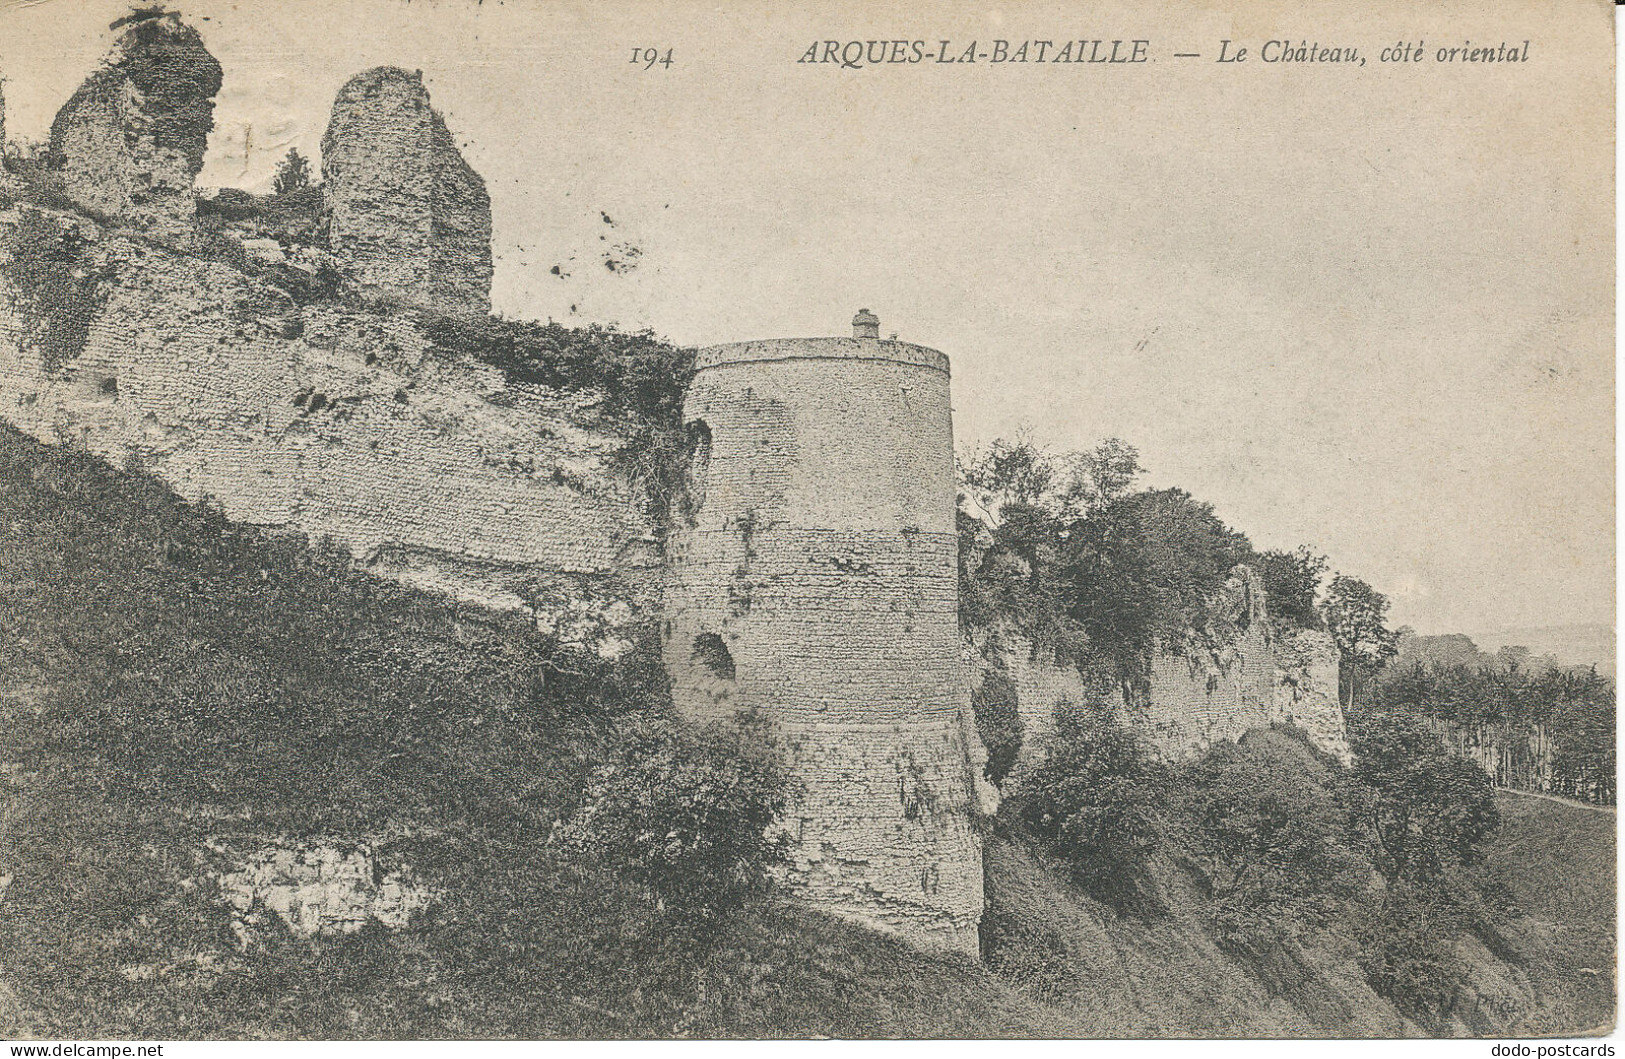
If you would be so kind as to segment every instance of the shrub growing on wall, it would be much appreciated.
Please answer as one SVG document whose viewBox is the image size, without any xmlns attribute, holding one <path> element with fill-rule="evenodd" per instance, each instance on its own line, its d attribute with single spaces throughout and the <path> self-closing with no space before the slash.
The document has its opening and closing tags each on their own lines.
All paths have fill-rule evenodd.
<svg viewBox="0 0 1625 1059">
<path fill-rule="evenodd" d="M 1304 545 L 1291 552 L 1272 550 L 1259 553 L 1256 562 L 1268 602 L 1270 616 L 1277 621 L 1305 629 L 1322 629 L 1324 621 L 1317 608 L 1317 601 L 1323 576 L 1327 569 L 1327 559 Z"/>
<path fill-rule="evenodd" d="M 32 343 L 39 349 L 46 372 L 54 372 L 83 352 L 90 326 L 102 306 L 99 286 L 89 260 L 89 246 L 73 227 L 64 227 L 38 210 L 22 209 L 14 226 L 0 229 L 0 259 L 5 262 L 5 280 L 15 289 L 14 306 L 22 315 Z"/>
<path fill-rule="evenodd" d="M 1225 526 L 1210 506 L 1177 489 L 1132 491 L 1131 485 L 1140 471 L 1133 448 L 1111 438 L 1089 453 L 1049 454 L 1023 439 L 997 442 L 960 460 L 965 490 L 987 514 L 986 520 L 961 513 L 961 620 L 972 626 L 1008 621 L 1063 662 L 1076 662 L 1092 676 L 1128 686 L 1142 685 L 1148 677 L 1150 655 L 1158 648 L 1179 649 L 1189 629 L 1207 626 L 1209 605 L 1235 565 L 1254 558 L 1247 537 Z"/>
<path fill-rule="evenodd" d="M 993 669 L 985 675 L 981 684 L 972 690 L 972 705 L 979 735 L 988 753 L 986 776 L 994 784 L 1002 783 L 1018 759 L 1024 736 L 1024 727 L 1019 711 L 1017 689 L 1007 674 Z"/>
</svg>

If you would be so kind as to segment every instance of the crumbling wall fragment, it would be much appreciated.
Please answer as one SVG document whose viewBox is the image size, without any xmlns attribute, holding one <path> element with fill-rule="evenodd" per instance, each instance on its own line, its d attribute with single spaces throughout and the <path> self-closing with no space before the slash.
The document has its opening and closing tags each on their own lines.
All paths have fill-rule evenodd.
<svg viewBox="0 0 1625 1059">
<path fill-rule="evenodd" d="M 195 219 L 194 181 L 202 166 L 208 136 L 213 127 L 213 98 L 221 86 L 222 68 L 205 47 L 199 34 L 173 13 L 144 11 L 114 25 L 124 29 L 101 69 L 90 75 L 58 113 L 51 128 L 51 160 L 59 171 L 65 193 L 83 207 L 162 235 L 189 232 Z"/>
<path fill-rule="evenodd" d="M 1212 621 L 1203 635 L 1190 634 L 1178 651 L 1164 650 L 1153 657 L 1148 689 L 1131 697 L 1129 715 L 1165 757 L 1178 760 L 1197 755 L 1218 742 L 1235 740 L 1249 730 L 1287 722 L 1303 729 L 1320 749 L 1347 762 L 1349 754 L 1342 712 L 1337 697 L 1338 652 L 1327 633 L 1311 630 L 1283 630 L 1270 620 L 1263 582 L 1249 566 L 1237 566 L 1211 602 Z"/>
<path fill-rule="evenodd" d="M 339 267 L 371 295 L 421 304 L 449 313 L 488 312 L 492 271 L 490 202 L 483 179 L 464 161 L 441 115 L 432 108 L 420 73 L 382 66 L 356 75 L 338 93 L 322 143 L 324 208 L 330 246 Z"/>
<path fill-rule="evenodd" d="M 1302 729 L 1319 749 L 1346 763 L 1351 759 L 1345 722 L 1338 696 L 1339 651 L 1324 630 L 1284 630 L 1270 620 L 1264 587 L 1255 572 L 1245 565 L 1236 567 L 1211 602 L 1212 622 L 1201 634 L 1192 629 L 1178 649 L 1166 648 L 1152 655 L 1147 684 L 1122 693 L 1122 716 L 1164 759 L 1176 761 L 1198 756 L 1216 743 L 1237 740 L 1249 730 L 1287 723 Z M 1016 685 L 1024 739 L 1017 764 L 1004 783 L 1006 791 L 1017 788 L 1025 774 L 1041 760 L 1057 729 L 1057 710 L 1094 702 L 1098 696 L 1073 666 L 1056 663 L 1053 656 L 1008 627 L 972 635 L 970 642 L 986 667 L 1004 670 Z"/>
</svg>

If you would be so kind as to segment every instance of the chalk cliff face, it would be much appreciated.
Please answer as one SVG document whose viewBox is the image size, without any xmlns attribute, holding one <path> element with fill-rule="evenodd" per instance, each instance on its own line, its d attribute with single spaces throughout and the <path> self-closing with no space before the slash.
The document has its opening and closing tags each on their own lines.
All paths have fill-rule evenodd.
<svg viewBox="0 0 1625 1059">
<path fill-rule="evenodd" d="M 322 145 L 324 205 L 331 249 L 341 270 L 371 294 L 428 305 L 449 313 L 489 311 L 492 271 L 490 202 L 483 179 L 464 161 L 441 115 L 432 108 L 420 74 L 382 66 L 356 75 L 339 91 Z"/>
<path fill-rule="evenodd" d="M 0 261 L 0 416 L 41 440 L 80 445 L 117 463 L 135 461 L 189 498 L 214 500 L 235 520 L 331 538 L 375 571 L 494 607 L 536 609 L 539 620 L 565 637 L 613 654 L 620 650 L 658 594 L 658 548 L 634 487 L 616 467 L 633 434 L 629 422 L 601 412 L 601 394 L 516 384 L 495 367 L 436 351 L 411 314 L 378 314 L 330 303 L 299 307 L 280 288 L 236 270 L 101 228 L 89 220 L 23 206 L 0 212 L 0 250 L 28 246 L 28 261 Z M 51 310 L 38 306 L 30 274 L 39 263 L 76 254 L 95 291 L 69 307 L 84 318 L 81 352 L 50 337 L 75 323 L 70 313 L 51 327 Z"/>
<path fill-rule="evenodd" d="M 202 166 L 207 138 L 213 127 L 213 98 L 221 86 L 222 68 L 204 47 L 200 35 L 172 13 L 142 17 L 127 25 L 101 69 L 87 79 L 57 115 L 50 132 L 52 162 L 59 168 L 65 192 L 79 204 L 115 219 L 140 225 L 154 234 L 185 235 L 195 215 L 194 181 Z"/>
</svg>

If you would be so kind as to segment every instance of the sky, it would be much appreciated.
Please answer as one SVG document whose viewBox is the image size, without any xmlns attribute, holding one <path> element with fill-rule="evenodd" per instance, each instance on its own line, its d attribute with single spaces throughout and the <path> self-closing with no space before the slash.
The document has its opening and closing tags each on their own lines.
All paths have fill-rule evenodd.
<svg viewBox="0 0 1625 1059">
<path fill-rule="evenodd" d="M 226 70 L 201 185 L 263 189 L 289 146 L 316 159 L 334 93 L 351 74 L 382 63 L 422 70 L 434 102 L 493 196 L 496 309 L 509 316 L 649 328 L 683 345 L 846 332 L 858 307 L 875 310 L 884 333 L 946 351 L 953 363 L 956 435 L 963 446 L 1024 430 L 1052 449 L 1084 449 L 1115 435 L 1138 447 L 1149 485 L 1185 487 L 1264 549 L 1308 544 L 1391 597 L 1393 621 L 1426 633 L 1614 621 L 1614 228 L 1612 10 L 1606 2 L 1410 3 L 825 3 L 473 0 L 176 0 Z M 53 114 L 105 53 L 125 3 L 99 0 L 0 0 L 0 60 L 11 140 L 44 138 Z M 994 40 L 1146 39 L 1146 63 L 991 63 Z M 922 40 L 928 61 L 892 64 L 797 63 L 815 41 Z M 1358 49 L 1365 63 L 1263 63 L 1269 40 Z M 1438 62 L 1438 50 L 1529 41 L 1527 64 Z M 1424 62 L 1384 63 L 1382 49 L 1420 42 Z M 976 63 L 935 62 L 941 40 L 955 58 L 974 40 L 985 57 Z M 647 47 L 672 64 L 629 61 Z"/>
</svg>

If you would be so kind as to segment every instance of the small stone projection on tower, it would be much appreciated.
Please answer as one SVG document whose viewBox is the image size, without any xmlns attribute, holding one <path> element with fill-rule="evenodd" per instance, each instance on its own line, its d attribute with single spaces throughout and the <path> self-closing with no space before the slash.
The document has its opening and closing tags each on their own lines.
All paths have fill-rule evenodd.
<svg viewBox="0 0 1625 1059">
<path fill-rule="evenodd" d="M 432 108 L 420 73 L 381 66 L 355 75 L 338 93 L 322 143 L 324 203 L 331 251 L 338 267 L 370 295 L 426 305 L 447 313 L 489 312 L 492 271 L 490 200 L 483 179 L 464 161 L 441 115 Z"/>
<path fill-rule="evenodd" d="M 59 111 L 51 128 L 50 149 L 53 166 L 59 170 L 64 192 L 85 209 L 159 233 L 190 230 L 196 215 L 194 181 L 202 167 L 207 139 L 213 127 L 214 97 L 221 85 L 222 70 L 195 29 L 183 23 L 177 13 L 147 7 L 112 24 L 121 33 L 101 68 L 90 76 Z"/>
</svg>

